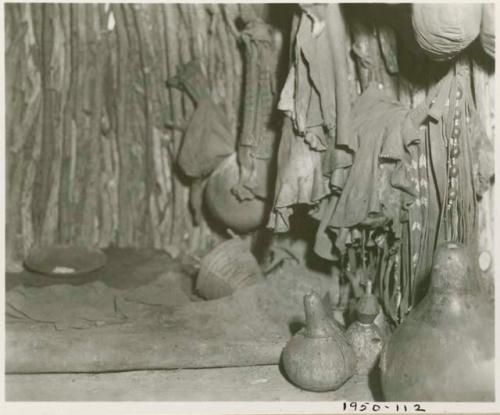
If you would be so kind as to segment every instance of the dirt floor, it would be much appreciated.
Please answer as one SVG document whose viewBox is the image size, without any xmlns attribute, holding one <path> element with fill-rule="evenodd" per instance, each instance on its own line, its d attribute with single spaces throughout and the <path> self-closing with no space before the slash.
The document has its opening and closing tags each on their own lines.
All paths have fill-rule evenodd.
<svg viewBox="0 0 500 415">
<path fill-rule="evenodd" d="M 292 265 L 283 267 L 272 274 L 262 283 L 239 290 L 231 296 L 211 301 L 204 301 L 193 291 L 193 267 L 161 252 L 107 249 L 108 265 L 100 271 L 76 280 L 70 278 L 58 280 L 27 272 L 7 275 L 6 396 L 8 400 L 43 401 L 112 401 L 117 400 L 164 401 L 302 401 L 372 400 L 377 398 L 376 389 L 366 377 L 354 377 L 338 391 L 318 394 L 303 391 L 289 383 L 282 375 L 278 365 L 281 351 L 291 335 L 303 325 L 304 315 L 302 300 L 305 293 L 315 290 L 323 294 L 328 292 L 331 282 L 324 276 Z"/>
<path fill-rule="evenodd" d="M 304 391 L 292 385 L 283 377 L 277 365 L 251 367 L 146 371 L 139 371 L 103 374 L 50 374 L 28 375 L 6 375 L 6 399 L 10 401 L 341 401 L 345 400 L 366 401 L 373 401 L 375 398 L 370 390 L 367 377 L 356 376 L 351 378 L 342 388 L 335 392 L 316 393 Z"/>
</svg>

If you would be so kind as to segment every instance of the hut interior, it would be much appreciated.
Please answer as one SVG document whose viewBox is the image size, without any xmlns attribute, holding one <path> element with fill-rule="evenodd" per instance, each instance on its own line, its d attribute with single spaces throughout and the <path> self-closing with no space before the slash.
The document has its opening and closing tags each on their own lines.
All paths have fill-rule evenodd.
<svg viewBox="0 0 500 415">
<path fill-rule="evenodd" d="M 473 3 L 449 6 L 428 4 L 131 4 L 5 3 L 5 33 L 6 275 L 6 399 L 13 401 L 395 401 L 492 400 L 492 348 L 494 284 L 493 248 L 494 190 L 494 5 Z M 466 353 L 472 339 L 481 339 L 482 350 Z M 458 339 L 458 350 L 442 339 Z"/>
</svg>

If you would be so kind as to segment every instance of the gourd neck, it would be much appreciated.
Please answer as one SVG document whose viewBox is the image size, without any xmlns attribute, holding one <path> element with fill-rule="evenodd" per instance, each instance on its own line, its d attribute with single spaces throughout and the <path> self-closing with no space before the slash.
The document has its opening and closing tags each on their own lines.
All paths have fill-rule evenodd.
<svg viewBox="0 0 500 415">
<path fill-rule="evenodd" d="M 315 338 L 326 337 L 330 337 L 336 334 L 335 327 L 331 319 L 327 316 L 318 293 L 312 292 L 304 296 L 304 302 L 306 321 L 306 333 L 307 337 Z"/>
</svg>

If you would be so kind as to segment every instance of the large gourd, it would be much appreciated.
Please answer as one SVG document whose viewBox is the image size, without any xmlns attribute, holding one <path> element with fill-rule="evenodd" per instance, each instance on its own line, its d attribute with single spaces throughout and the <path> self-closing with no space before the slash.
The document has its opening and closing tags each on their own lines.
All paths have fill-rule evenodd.
<svg viewBox="0 0 500 415">
<path fill-rule="evenodd" d="M 480 31 L 482 14 L 482 9 L 480 4 L 454 4 L 456 3 L 442 4 L 418 3 L 412 5 L 412 23 L 416 40 L 420 46 L 431 58 L 439 61 L 451 59 L 472 43 L 478 36 Z"/>
<path fill-rule="evenodd" d="M 304 302 L 306 318 L 306 326 L 293 337 L 284 348 L 282 355 L 283 368 L 289 379 L 300 388 L 318 392 L 336 390 L 346 382 L 354 373 L 356 365 L 355 355 L 341 328 L 330 318 L 326 314 L 319 294 L 312 292 L 304 296 Z"/>
<path fill-rule="evenodd" d="M 479 283 L 473 268 L 470 253 L 464 245 L 449 242 L 443 245 L 436 252 L 434 259 L 429 290 L 425 297 L 407 317 L 405 321 L 396 329 L 382 353 L 380 363 L 382 388 L 385 399 L 391 401 L 494 401 L 494 325 L 493 321 L 494 307 L 488 300 L 481 295 Z"/>
</svg>

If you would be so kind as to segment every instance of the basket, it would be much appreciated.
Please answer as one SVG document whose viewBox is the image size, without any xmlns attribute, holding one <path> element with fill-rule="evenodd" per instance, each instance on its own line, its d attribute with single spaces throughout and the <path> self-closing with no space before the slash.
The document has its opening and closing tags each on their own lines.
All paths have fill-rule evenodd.
<svg viewBox="0 0 500 415">
<path fill-rule="evenodd" d="M 263 276 L 256 260 L 250 251 L 248 245 L 238 237 L 235 237 L 220 244 L 215 248 L 201 260 L 199 272 L 196 283 L 196 289 L 199 294 L 207 300 L 212 300 L 228 296 L 241 287 L 248 286 L 263 280 Z"/>
</svg>

